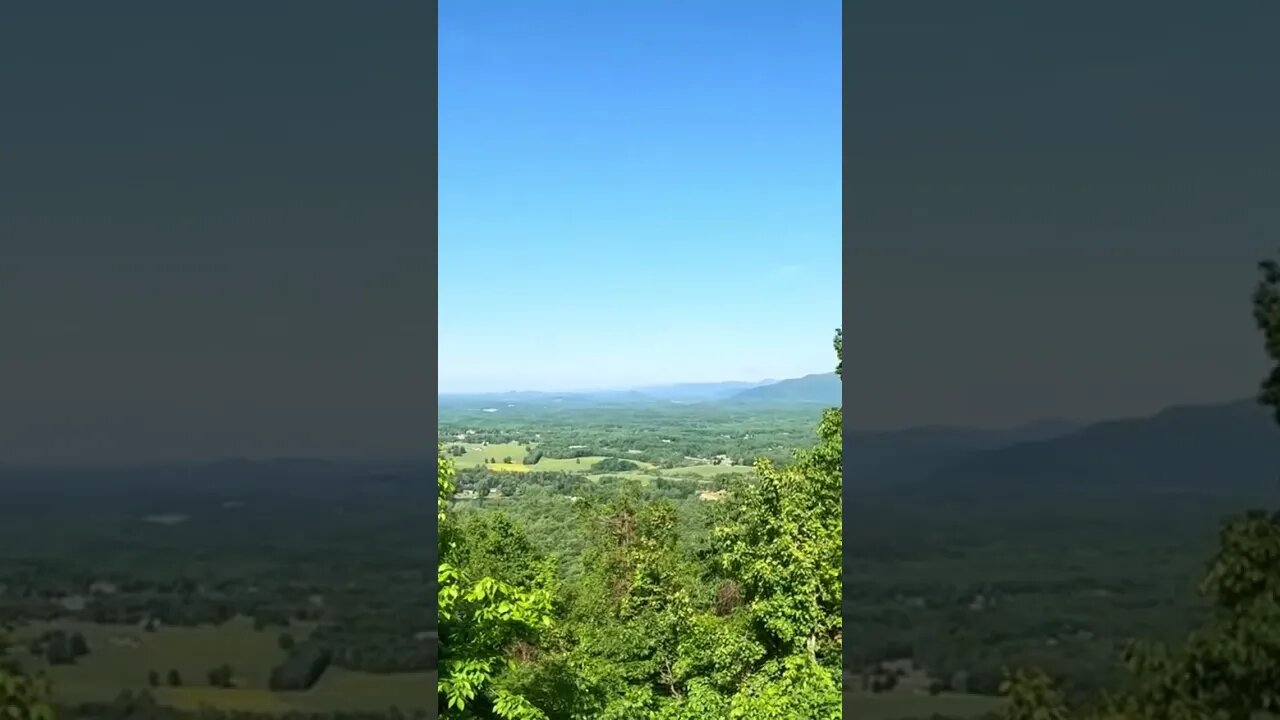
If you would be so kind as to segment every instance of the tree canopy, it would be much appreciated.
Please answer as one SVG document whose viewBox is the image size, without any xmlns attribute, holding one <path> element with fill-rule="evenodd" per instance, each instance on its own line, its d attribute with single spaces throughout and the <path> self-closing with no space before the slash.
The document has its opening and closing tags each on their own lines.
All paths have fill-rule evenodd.
<svg viewBox="0 0 1280 720">
<path fill-rule="evenodd" d="M 580 576 L 567 582 L 550 559 L 540 556 L 502 516 L 459 522 L 447 508 L 456 489 L 453 463 L 442 447 L 438 468 L 440 511 L 440 694 L 442 715 L 453 718 L 637 719 L 670 720 L 776 717 L 833 718 L 840 717 L 841 576 L 841 409 L 824 411 L 817 428 L 817 443 L 783 464 L 759 459 L 754 475 L 733 483 L 709 517 L 705 542 L 694 544 L 681 535 L 680 518 L 669 500 L 643 500 L 627 494 L 607 500 L 584 497 L 574 506 L 586 544 Z M 842 340 L 838 330 L 834 341 L 839 373 Z"/>
</svg>

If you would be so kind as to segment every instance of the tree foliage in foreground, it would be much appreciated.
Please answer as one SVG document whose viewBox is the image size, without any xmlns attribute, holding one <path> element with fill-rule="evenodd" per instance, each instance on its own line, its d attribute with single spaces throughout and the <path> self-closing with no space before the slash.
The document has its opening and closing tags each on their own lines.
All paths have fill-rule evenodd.
<svg viewBox="0 0 1280 720">
<path fill-rule="evenodd" d="M 1045 674 L 1034 671 L 1017 672 L 1006 684 L 1008 720 L 1065 720 L 1073 717 L 1091 720 L 1243 720 L 1280 714 L 1280 512 L 1253 510 L 1224 522 L 1217 551 L 1200 588 L 1214 607 L 1209 618 L 1179 643 L 1136 643 L 1125 656 L 1131 677 L 1126 689 L 1115 696 L 1098 700 L 1093 707 L 1069 710 Z M 1258 401 L 1273 409 L 1280 424 L 1280 264 L 1269 260 L 1259 264 L 1263 276 L 1253 296 L 1253 314 L 1273 366 L 1261 387 Z"/>
<path fill-rule="evenodd" d="M 438 468 L 440 531 L 441 712 L 449 718 L 545 718 L 549 720 L 703 720 L 719 718 L 836 718 L 840 716 L 841 569 L 841 410 L 832 408 L 822 415 L 816 444 L 782 467 L 761 459 L 754 477 L 734 485 L 712 515 L 706 541 L 694 548 L 681 534 L 678 514 L 670 501 L 623 496 L 602 501 L 585 498 L 575 505 L 586 546 L 580 577 L 569 583 L 501 516 L 460 521 L 446 511 L 455 487 L 452 463 L 442 451 Z M 838 330 L 834 346 L 839 363 L 843 344 Z"/>
<path fill-rule="evenodd" d="M 25 674 L 18 668 L 0 664 L 0 718 L 7 720 L 53 720 L 54 712 L 51 702 L 51 691 L 46 678 Z M 0 654 L 4 653 L 7 644 L 4 637 L 0 637 Z"/>
<path fill-rule="evenodd" d="M 438 462 L 438 519 L 439 523 L 438 608 L 441 647 L 438 682 L 441 715 L 447 717 L 493 717 L 534 720 L 547 717 L 522 698 L 504 692 L 492 681 L 514 662 L 509 651 L 517 643 L 534 641 L 552 622 L 551 607 L 554 579 L 545 568 L 527 583 L 516 584 L 475 572 L 477 562 L 458 563 L 459 555 L 477 556 L 476 548 L 468 545 L 447 511 L 447 504 L 455 489 L 453 464 L 441 447 Z M 491 547 L 492 555 L 500 552 L 502 548 Z"/>
</svg>

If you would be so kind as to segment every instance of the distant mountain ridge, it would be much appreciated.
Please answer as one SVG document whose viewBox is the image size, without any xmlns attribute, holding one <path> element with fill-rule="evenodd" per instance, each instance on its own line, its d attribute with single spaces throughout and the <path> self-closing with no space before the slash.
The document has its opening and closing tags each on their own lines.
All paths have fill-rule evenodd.
<svg viewBox="0 0 1280 720">
<path fill-rule="evenodd" d="M 715 403 L 804 404 L 840 405 L 840 382 L 833 372 L 782 380 L 700 382 L 636 387 L 628 389 L 572 392 L 516 391 L 493 393 L 440 393 L 437 401 L 443 406 L 490 404 L 496 406 L 532 402 L 571 405 L 660 403 Z"/>
<path fill-rule="evenodd" d="M 1048 495 L 1065 492 L 1114 493 L 1210 493 L 1264 497 L 1280 494 L 1280 429 L 1267 410 L 1251 399 L 1210 405 L 1176 406 L 1146 417 L 1099 422 L 1045 437 L 1023 439 L 993 447 L 962 449 L 911 475 L 889 464 L 879 468 L 867 467 L 867 478 L 848 477 L 855 487 L 896 487 L 904 492 L 925 492 L 933 497 L 964 496 L 997 499 L 1013 496 Z M 946 444 L 935 440 L 924 446 L 936 456 L 947 453 Z M 898 463 L 908 462 L 911 452 L 897 456 Z"/>
<path fill-rule="evenodd" d="M 726 401 L 737 404 L 813 404 L 828 407 L 836 407 L 841 405 L 842 384 L 840 378 L 833 372 L 829 373 L 807 375 L 800 378 L 784 380 L 770 384 L 743 390 L 729 397 Z"/>
<path fill-rule="evenodd" d="M 954 426 L 923 426 L 890 431 L 845 431 L 844 440 L 846 449 L 845 470 L 848 481 L 860 489 L 899 486 L 918 482 L 973 455 L 1023 443 L 1044 440 L 1067 435 L 1079 429 L 1080 425 L 1066 420 L 1044 419 L 1005 429 L 982 429 Z"/>
<path fill-rule="evenodd" d="M 758 382 L 736 381 L 729 381 L 702 383 L 685 383 L 635 388 L 637 392 L 651 397 L 675 401 L 701 402 L 725 399 L 736 395 L 744 391 L 775 383 L 775 380 L 763 380 Z"/>
</svg>

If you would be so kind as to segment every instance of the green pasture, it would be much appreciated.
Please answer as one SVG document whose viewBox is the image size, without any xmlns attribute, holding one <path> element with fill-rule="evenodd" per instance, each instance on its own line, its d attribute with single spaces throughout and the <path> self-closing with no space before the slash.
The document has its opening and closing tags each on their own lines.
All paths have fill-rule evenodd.
<svg viewBox="0 0 1280 720">
<path fill-rule="evenodd" d="M 926 693 L 904 692 L 871 693 L 870 692 L 845 692 L 846 702 L 845 707 L 846 715 L 864 720 L 922 720 L 936 716 L 951 718 L 977 718 L 985 714 L 997 711 L 1003 706 L 999 698 L 969 694 L 945 693 L 930 695 Z"/>
<path fill-rule="evenodd" d="M 694 476 L 702 478 L 712 477 L 723 474 L 748 474 L 754 471 L 754 466 L 734 465 L 722 465 L 700 464 L 663 470 L 663 474 L 675 477 L 686 476 Z"/>
<path fill-rule="evenodd" d="M 24 664 L 47 673 L 54 685 L 57 699 L 68 703 L 110 701 L 125 689 L 136 691 L 149 688 L 149 672 L 156 671 L 162 686 L 151 689 L 160 704 L 191 711 L 207 706 L 227 711 L 260 712 L 320 712 L 380 710 L 395 706 L 405 711 L 428 706 L 429 686 L 427 673 L 375 674 L 330 667 L 313 689 L 299 692 L 272 692 L 267 685 L 271 670 L 286 657 L 277 644 L 281 628 L 256 631 L 250 619 L 237 618 L 221 626 L 163 627 L 152 633 L 132 625 L 113 625 L 65 621 L 26 624 L 11 635 L 18 649 L 47 630 L 61 630 L 83 634 L 91 652 L 71 665 L 51 665 L 22 651 L 19 657 Z M 224 663 L 231 665 L 236 688 L 225 689 L 208 686 L 207 673 Z M 287 631 L 299 640 L 309 634 L 311 628 L 295 624 Z M 167 687 L 169 670 L 177 669 L 183 684 L 179 687 Z"/>
<path fill-rule="evenodd" d="M 148 673 L 154 669 L 164 683 L 170 669 L 177 670 L 184 684 L 205 685 L 209 671 L 224 663 L 231 665 L 238 685 L 247 688 L 265 688 L 271 670 L 284 659 L 284 652 L 276 645 L 280 630 L 255 631 L 250 619 L 237 618 L 219 627 L 162 627 L 152 633 L 134 625 L 116 625 L 61 621 L 25 625 L 13 635 L 22 645 L 48 630 L 80 632 L 85 638 L 91 652 L 73 664 L 48 666 L 42 659 L 26 658 L 48 673 L 60 696 L 76 698 L 88 695 L 96 697 L 109 690 L 108 699 L 124 688 L 143 688 L 148 686 Z M 294 635 L 306 635 L 294 628 Z"/>
<path fill-rule="evenodd" d="M 429 708 L 432 703 L 430 673 L 408 673 L 385 675 L 366 673 L 331 667 L 314 687 L 307 691 L 291 692 L 275 692 L 259 689 L 221 689 L 209 687 L 164 688 L 157 692 L 157 699 L 163 704 L 183 710 L 198 710 L 204 706 L 226 711 L 285 713 L 290 711 L 322 713 L 386 710 L 393 706 L 405 711 Z"/>
<path fill-rule="evenodd" d="M 516 463 L 520 463 L 527 453 L 525 445 L 517 443 L 490 444 L 486 445 L 462 443 L 457 443 L 466 448 L 466 453 L 460 456 L 450 456 L 458 467 L 476 466 L 488 463 L 501 463 L 505 457 L 510 457 Z"/>
</svg>

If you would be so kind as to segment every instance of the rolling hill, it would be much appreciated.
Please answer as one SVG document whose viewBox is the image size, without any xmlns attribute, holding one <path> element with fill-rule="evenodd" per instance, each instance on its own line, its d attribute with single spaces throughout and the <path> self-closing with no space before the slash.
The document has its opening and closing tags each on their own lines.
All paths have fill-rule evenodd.
<svg viewBox="0 0 1280 720">
<path fill-rule="evenodd" d="M 1062 420 L 1039 420 L 1009 429 L 983 429 L 949 426 L 925 426 L 892 431 L 845 431 L 845 446 L 847 450 L 845 462 L 846 485 L 857 490 L 872 490 L 918 482 L 939 471 L 978 453 L 990 451 L 1022 443 L 1049 439 L 1065 435 L 1078 429 L 1078 425 Z"/>
<path fill-rule="evenodd" d="M 725 402 L 735 404 L 808 404 L 830 407 L 840 406 L 842 385 L 839 377 L 834 373 L 808 375 L 800 378 L 784 380 L 740 391 L 726 399 Z"/>
<path fill-rule="evenodd" d="M 740 392 L 777 382 L 772 380 L 764 380 L 757 382 L 734 381 L 699 383 L 683 383 L 679 384 L 636 388 L 637 392 L 656 399 L 677 402 L 706 402 L 727 399 Z"/>
<path fill-rule="evenodd" d="M 1207 493 L 1265 497 L 1280 487 L 1280 432 L 1266 410 L 1251 400 L 1214 405 L 1173 407 L 1149 417 L 1101 422 L 1064 435 L 963 454 L 901 488 L 911 491 L 989 497 L 1081 491 L 1111 493 Z"/>
<path fill-rule="evenodd" d="M 582 407 L 616 405 L 660 404 L 712 404 L 717 403 L 779 405 L 810 404 L 826 406 L 840 405 L 840 381 L 833 373 L 784 380 L 734 381 L 671 384 L 612 390 L 568 392 L 515 391 L 492 393 L 443 393 L 438 395 L 438 405 L 444 407 L 472 407 L 518 405 L 537 407 Z"/>
</svg>

